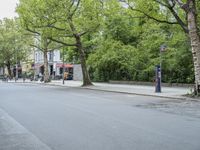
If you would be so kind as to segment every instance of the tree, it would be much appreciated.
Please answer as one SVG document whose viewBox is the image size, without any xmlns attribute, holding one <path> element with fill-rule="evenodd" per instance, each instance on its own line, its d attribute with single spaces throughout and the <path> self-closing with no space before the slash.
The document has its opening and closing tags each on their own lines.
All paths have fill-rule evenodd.
<svg viewBox="0 0 200 150">
<path fill-rule="evenodd" d="M 90 66 L 90 72 L 91 70 L 93 76 L 92 77 L 95 81 L 99 81 L 120 80 L 144 80 L 147 78 L 146 77 L 142 75 L 144 69 L 145 69 L 146 65 L 144 57 L 145 56 L 140 54 L 140 51 L 134 47 L 130 45 L 124 45 L 122 42 L 111 39 L 103 40 L 105 39 L 103 39 L 96 48 L 95 52 L 89 55 L 88 62 Z"/>
<path fill-rule="evenodd" d="M 160 47 L 164 42 L 167 46 L 167 51 L 163 55 L 162 67 L 163 75 L 162 81 L 172 83 L 193 83 L 194 79 L 193 74 L 192 58 L 191 53 L 189 50 L 189 45 L 188 40 L 179 26 L 168 23 L 159 23 L 142 15 L 136 11 L 129 11 L 127 7 L 115 0 L 111 0 L 104 3 L 103 22 L 100 30 L 100 34 L 92 35 L 93 46 L 90 50 L 92 54 L 89 54 L 88 61 L 87 60 L 90 70 L 91 78 L 96 81 L 121 80 L 148 81 L 152 82 L 155 75 L 155 65 L 160 64 L 160 58 L 159 53 Z M 166 19 L 161 15 L 155 15 L 161 20 Z M 158 4 L 155 8 L 155 14 L 158 14 Z M 143 7 L 143 3 L 137 4 Z M 148 10 L 148 8 L 144 8 L 144 10 Z M 148 6 L 152 8 L 150 4 Z"/>
<path fill-rule="evenodd" d="M 49 82 L 50 80 L 49 72 L 48 67 L 48 61 L 47 56 L 48 52 L 60 47 L 62 47 L 61 46 L 52 42 L 53 41 L 47 38 L 52 34 L 52 30 L 49 28 L 45 28 L 50 25 L 51 25 L 52 21 L 54 21 L 47 16 L 52 13 L 50 8 L 46 8 L 45 2 L 41 0 L 36 0 L 38 1 L 32 0 L 28 1 L 24 0 L 20 0 L 20 2 L 17 8 L 17 11 L 19 15 L 22 26 L 25 30 L 29 31 L 35 39 L 35 43 L 30 45 L 34 47 L 35 48 L 40 50 L 43 52 L 44 62 L 44 82 Z M 46 14 L 45 11 L 47 9 L 49 10 Z"/>
<path fill-rule="evenodd" d="M 200 91 L 200 38 L 198 30 L 198 15 L 197 10 L 199 7 L 199 1 L 193 0 L 186 0 L 185 4 L 182 0 L 152 0 L 147 2 L 142 0 L 143 1 L 121 0 L 122 1 L 126 3 L 131 10 L 137 12 L 141 15 L 143 15 L 149 19 L 152 19 L 160 23 L 164 23 L 171 24 L 171 25 L 178 24 L 189 38 L 190 40 L 192 51 L 194 67 L 195 75 L 195 92 L 198 94 Z"/>
<path fill-rule="evenodd" d="M 25 59 L 27 51 L 30 49 L 29 44 L 31 40 L 30 37 L 25 34 L 23 33 L 25 33 L 20 27 L 19 20 L 17 19 L 9 19 L 5 18 L 5 19 L 0 21 L 0 43 L 0 59 L 1 63 L 3 66 L 6 65 L 8 72 L 8 73 L 10 77 L 12 76 L 11 67 L 15 64 L 17 63 L 17 65 L 20 61 Z"/>
<path fill-rule="evenodd" d="M 23 18 L 26 27 L 30 25 L 33 32 L 37 31 L 37 33 L 41 34 L 37 29 L 39 28 L 48 32 L 50 29 L 50 34 L 46 34 L 41 37 L 47 37 L 48 40 L 56 42 L 64 45 L 65 46 L 75 46 L 79 54 L 79 58 L 81 63 L 83 76 L 83 86 L 92 84 L 88 73 L 85 59 L 85 52 L 84 47 L 82 41 L 82 37 L 88 33 L 95 31 L 98 28 L 100 20 L 99 21 L 100 15 L 100 10 L 101 2 L 93 0 L 65 0 L 59 1 L 59 3 L 55 0 L 51 0 L 47 1 L 43 0 L 39 0 L 33 1 L 35 0 L 28 1 L 24 0 L 20 0 L 20 3 L 17 10 L 21 18 Z"/>
<path fill-rule="evenodd" d="M 100 24 L 101 12 L 101 2 L 100 1 L 92 0 L 63 0 L 58 3 L 56 0 L 51 0 L 47 2 L 46 3 L 46 8 L 50 8 L 55 12 L 51 14 L 50 18 L 54 18 L 52 19 L 56 22 L 47 27 L 55 30 L 57 35 L 53 35 L 48 38 L 63 45 L 68 46 L 74 46 L 76 49 L 79 55 L 79 57 L 81 64 L 83 76 L 83 86 L 92 85 L 89 74 L 87 69 L 85 51 L 83 43 L 83 37 L 92 32 L 96 31 Z"/>
<path fill-rule="evenodd" d="M 115 0 L 111 0 L 104 3 L 104 12 L 103 25 L 101 28 L 101 34 L 97 37 L 98 39 L 96 45 L 93 49 L 93 53 L 89 55 L 88 62 L 90 66 L 90 72 L 92 75 L 92 79 L 97 81 L 120 80 L 148 80 L 150 77 L 143 72 L 145 72 L 146 64 L 149 61 L 146 56 L 143 50 L 139 50 L 137 47 L 140 37 L 140 31 L 138 27 L 138 20 L 128 15 L 127 10 L 123 7 Z"/>
</svg>

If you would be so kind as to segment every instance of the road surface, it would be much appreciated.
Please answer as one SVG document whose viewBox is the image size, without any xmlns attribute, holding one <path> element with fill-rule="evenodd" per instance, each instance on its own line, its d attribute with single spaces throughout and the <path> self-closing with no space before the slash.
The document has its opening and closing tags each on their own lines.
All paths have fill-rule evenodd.
<svg viewBox="0 0 200 150">
<path fill-rule="evenodd" d="M 151 97 L 90 90 L 74 88 L 52 86 L 36 85 L 15 83 L 0 83 L 0 150 L 20 150 L 24 149 L 29 150 L 89 150 L 200 150 L 200 105 L 198 101 L 182 101 Z"/>
</svg>

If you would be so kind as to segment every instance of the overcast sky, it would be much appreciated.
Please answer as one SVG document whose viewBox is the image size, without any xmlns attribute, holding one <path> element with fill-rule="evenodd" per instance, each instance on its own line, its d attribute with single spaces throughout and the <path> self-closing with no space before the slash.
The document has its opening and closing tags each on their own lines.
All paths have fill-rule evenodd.
<svg viewBox="0 0 200 150">
<path fill-rule="evenodd" d="M 12 18 L 18 15 L 15 13 L 15 8 L 18 1 L 19 0 L 0 0 L 0 19 L 2 19 L 6 17 L 8 18 Z"/>
</svg>

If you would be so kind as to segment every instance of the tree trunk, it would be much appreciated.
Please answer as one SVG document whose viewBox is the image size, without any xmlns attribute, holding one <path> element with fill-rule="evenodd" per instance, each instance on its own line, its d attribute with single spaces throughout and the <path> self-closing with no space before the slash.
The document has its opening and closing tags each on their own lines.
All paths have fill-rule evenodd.
<svg viewBox="0 0 200 150">
<path fill-rule="evenodd" d="M 5 76 L 5 65 L 3 65 L 3 76 Z"/>
<path fill-rule="evenodd" d="M 79 56 L 81 63 L 83 78 L 83 85 L 81 86 L 87 86 L 92 85 L 92 83 L 90 79 L 90 78 L 86 65 L 85 53 L 83 49 L 80 35 L 75 35 L 77 47 L 79 54 Z"/>
<path fill-rule="evenodd" d="M 72 31 L 75 39 L 76 41 L 76 46 L 78 50 L 79 54 L 79 56 L 81 63 L 83 78 L 83 85 L 81 86 L 87 86 L 92 85 L 92 83 L 90 79 L 90 78 L 86 65 L 85 52 L 84 52 L 81 40 L 81 36 L 79 33 L 78 35 L 75 27 L 72 21 L 72 18 L 69 18 L 69 24 Z"/>
<path fill-rule="evenodd" d="M 49 79 L 49 75 L 48 62 L 48 55 L 47 57 L 48 51 L 48 42 L 46 37 L 42 37 L 42 43 L 44 58 L 44 82 L 46 83 L 50 81 Z"/>
<path fill-rule="evenodd" d="M 10 68 L 11 65 L 9 60 L 6 64 L 8 72 L 9 77 L 11 77 L 12 76 L 11 67 Z"/>
<path fill-rule="evenodd" d="M 191 0 L 189 4 L 188 5 L 187 18 L 189 34 L 190 39 L 191 43 L 193 58 L 194 65 L 195 77 L 195 93 L 198 94 L 200 93 L 200 61 L 200 37 L 198 33 L 197 24 L 197 18 L 196 13 L 195 0 Z"/>
<path fill-rule="evenodd" d="M 46 83 L 50 81 L 49 79 L 49 75 L 48 62 L 47 51 L 46 50 L 42 53 L 44 53 L 44 82 Z"/>
</svg>

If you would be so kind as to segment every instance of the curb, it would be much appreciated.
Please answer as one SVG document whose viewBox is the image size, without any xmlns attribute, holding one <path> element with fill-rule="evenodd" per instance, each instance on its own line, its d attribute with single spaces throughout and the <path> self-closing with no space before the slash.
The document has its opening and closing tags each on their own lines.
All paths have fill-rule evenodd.
<svg viewBox="0 0 200 150">
<path fill-rule="evenodd" d="M 29 84 L 45 85 L 52 86 L 56 86 L 66 88 L 64 87 L 71 88 L 85 89 L 90 90 L 97 91 L 110 92 L 115 93 L 128 94 L 133 95 L 144 96 L 148 96 L 162 98 L 167 98 L 177 100 L 198 100 L 200 99 L 196 99 L 185 97 L 184 96 L 182 97 L 165 96 L 158 95 L 146 94 L 142 93 L 128 92 L 124 92 L 111 90 L 97 89 L 90 88 L 89 86 L 84 87 L 70 86 L 64 85 L 66 86 L 56 84 L 42 83 L 38 83 L 34 82 L 36 83 L 29 82 Z"/>
<path fill-rule="evenodd" d="M 126 92 L 118 91 L 110 90 L 98 89 L 90 88 L 90 86 L 83 87 L 75 86 L 62 85 L 54 84 L 55 83 L 51 84 L 47 83 L 29 82 L 5 82 L 8 83 L 12 83 L 25 84 L 23 83 L 28 84 L 42 85 L 55 86 L 61 87 L 65 88 L 65 87 L 69 88 L 73 88 L 84 89 L 97 91 L 110 92 L 115 93 L 128 94 L 133 95 L 144 96 L 148 96 L 162 98 L 167 98 L 177 100 L 191 100 L 200 101 L 200 99 L 196 98 L 192 98 L 183 96 L 178 97 L 168 96 L 155 95 L 149 94 L 140 93 L 132 92 Z"/>
<path fill-rule="evenodd" d="M 167 98 L 179 100 L 187 100 L 187 98 L 185 97 L 176 97 L 166 96 L 154 95 L 141 93 L 129 92 L 114 91 L 110 90 L 96 89 L 89 88 L 87 87 L 83 87 L 84 89 L 93 90 L 102 91 L 107 92 L 118 93 L 125 94 L 129 94 L 141 96 L 148 96 L 162 98 Z"/>
</svg>

